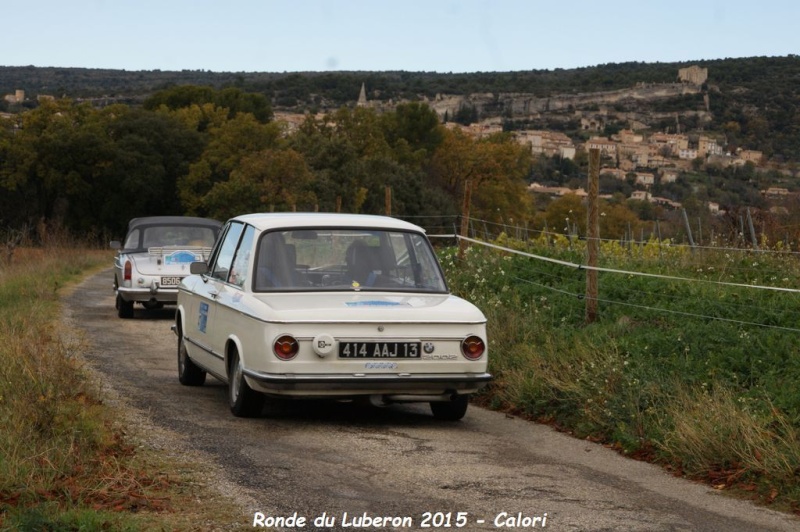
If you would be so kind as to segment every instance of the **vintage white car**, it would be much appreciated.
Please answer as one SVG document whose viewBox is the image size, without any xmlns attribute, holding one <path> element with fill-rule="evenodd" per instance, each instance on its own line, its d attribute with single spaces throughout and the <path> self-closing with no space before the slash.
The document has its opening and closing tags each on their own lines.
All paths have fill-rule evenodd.
<svg viewBox="0 0 800 532">
<path fill-rule="evenodd" d="M 420 227 L 391 217 L 318 213 L 248 214 L 231 219 L 224 227 L 207 262 L 191 264 L 192 274 L 180 283 L 174 330 L 178 337 L 178 370 L 180 383 L 191 386 L 203 385 L 208 373 L 228 384 L 230 409 L 236 416 L 258 416 L 261 412 L 265 396 L 350 399 L 364 397 L 387 404 L 397 402 L 429 402 L 436 419 L 459 420 L 466 414 L 469 396 L 492 380 L 487 368 L 486 317 L 474 305 L 450 294 L 430 243 Z"/>
<path fill-rule="evenodd" d="M 132 318 L 134 314 L 134 303 L 140 303 L 147 310 L 161 308 L 166 304 L 176 304 L 178 283 L 189 274 L 189 266 L 193 262 L 206 260 L 222 225 L 219 221 L 203 218 L 176 216 L 138 217 L 130 221 L 124 243 L 112 240 L 111 247 L 118 250 L 115 260 L 114 288 L 116 295 L 116 308 L 120 318 Z"/>
</svg>

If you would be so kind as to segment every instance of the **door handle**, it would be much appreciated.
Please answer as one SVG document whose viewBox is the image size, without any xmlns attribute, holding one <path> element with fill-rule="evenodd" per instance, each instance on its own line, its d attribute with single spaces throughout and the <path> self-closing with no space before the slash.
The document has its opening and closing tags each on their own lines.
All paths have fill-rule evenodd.
<svg viewBox="0 0 800 532">
<path fill-rule="evenodd" d="M 212 289 L 214 288 L 208 290 L 208 292 L 209 296 L 213 299 L 215 299 L 218 297 L 219 293 L 220 292 L 216 289 Z"/>
</svg>

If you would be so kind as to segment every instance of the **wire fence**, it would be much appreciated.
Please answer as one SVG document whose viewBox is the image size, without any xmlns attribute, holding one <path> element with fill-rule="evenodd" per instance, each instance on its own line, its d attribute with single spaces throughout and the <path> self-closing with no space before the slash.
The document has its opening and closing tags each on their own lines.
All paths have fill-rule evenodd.
<svg viewBox="0 0 800 532">
<path fill-rule="evenodd" d="M 754 247 L 751 241 L 741 232 L 733 243 L 727 240 L 712 238 L 710 246 L 697 243 L 692 244 L 660 237 L 658 223 L 654 222 L 652 229 L 648 231 L 640 230 L 637 236 L 635 231 L 631 231 L 621 238 L 598 238 L 601 243 L 617 243 L 634 250 L 654 241 L 659 245 L 696 252 L 748 253 L 753 252 L 770 255 L 800 256 L 800 251 L 794 251 L 785 246 L 781 249 L 773 249 L 765 247 Z M 468 221 L 468 236 L 485 241 L 494 241 L 502 234 L 520 241 L 566 238 L 572 242 L 595 240 L 579 235 L 576 223 L 562 231 L 555 231 L 547 227 L 537 228 L 509 223 L 494 222 L 478 218 L 470 217 Z M 399 217 L 424 227 L 430 236 L 439 237 L 446 233 L 453 236 L 459 232 L 462 219 L 460 215 L 420 215 Z"/>
<path fill-rule="evenodd" d="M 510 277 L 516 284 L 529 286 L 583 302 L 587 299 L 584 276 L 577 272 L 594 270 L 605 275 L 600 286 L 613 286 L 613 296 L 606 294 L 592 298 L 603 305 L 680 316 L 688 319 L 723 322 L 742 327 L 755 327 L 797 333 L 800 328 L 785 324 L 785 319 L 775 319 L 776 313 L 784 314 L 798 308 L 800 288 L 765 283 L 763 278 L 758 282 L 728 281 L 705 277 L 692 277 L 668 272 L 656 273 L 627 268 L 592 266 L 572 260 L 566 260 L 544 254 L 548 247 L 536 246 L 537 253 L 497 244 L 499 235 L 519 235 L 518 241 L 526 243 L 557 237 L 563 239 L 566 235 L 505 224 L 492 224 L 496 232 L 471 230 L 471 236 L 460 236 L 454 223 L 449 225 L 451 232 L 429 235 L 434 239 L 450 239 L 526 258 L 535 263 L 551 265 L 547 268 L 530 268 L 525 278 L 517 276 Z M 703 312 L 693 312 L 683 289 L 674 294 L 667 290 L 650 291 L 629 287 L 629 283 L 618 280 L 632 277 L 648 278 L 667 284 L 676 283 L 682 285 L 692 284 L 714 286 L 735 292 L 782 295 L 779 306 L 774 303 L 774 297 L 744 297 L 741 303 L 730 297 L 723 300 L 703 300 Z M 706 247 L 707 252 L 746 253 L 756 257 L 767 255 L 771 257 L 784 256 L 794 265 L 797 252 L 748 248 Z M 756 275 L 762 273 L 758 261 L 746 266 L 726 265 L 726 272 L 730 274 L 752 273 Z M 689 246 L 660 242 L 663 246 L 682 250 L 685 255 L 691 255 Z M 490 223 L 472 219 L 470 227 L 490 227 Z M 797 284 L 794 276 L 780 279 L 787 284 Z M 654 245 L 649 242 L 637 242 L 637 246 Z M 619 242 L 615 240 L 602 240 L 606 242 Z M 439 227 L 448 227 L 447 223 Z"/>
</svg>

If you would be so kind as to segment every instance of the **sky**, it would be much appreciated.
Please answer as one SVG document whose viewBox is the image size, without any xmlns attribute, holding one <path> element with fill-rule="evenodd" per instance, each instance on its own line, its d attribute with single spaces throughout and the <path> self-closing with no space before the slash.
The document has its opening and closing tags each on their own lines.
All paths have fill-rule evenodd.
<svg viewBox="0 0 800 532">
<path fill-rule="evenodd" d="M 630 61 L 677 62 L 760 56 L 783 56 L 800 53 L 800 0 L 570 0 L 404 0 L 391 2 L 384 0 L 40 0 L 33 2 L 0 0 L 0 66 L 76 67 L 136 70 L 205 70 L 217 72 L 390 71 L 457 73 L 564 69 Z"/>
</svg>

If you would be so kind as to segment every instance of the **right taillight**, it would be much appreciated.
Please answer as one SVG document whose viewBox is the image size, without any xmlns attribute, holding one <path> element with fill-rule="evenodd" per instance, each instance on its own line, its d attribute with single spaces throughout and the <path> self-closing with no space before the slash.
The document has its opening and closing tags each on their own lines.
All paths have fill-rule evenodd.
<svg viewBox="0 0 800 532">
<path fill-rule="evenodd" d="M 477 360 L 484 354 L 486 347 L 484 342 L 479 336 L 471 335 L 464 339 L 461 343 L 462 354 L 469 360 Z"/>
<path fill-rule="evenodd" d="M 296 339 L 290 335 L 283 335 L 274 340 L 273 346 L 273 352 L 280 360 L 291 360 L 296 356 L 299 350 L 299 345 Z"/>
</svg>

